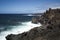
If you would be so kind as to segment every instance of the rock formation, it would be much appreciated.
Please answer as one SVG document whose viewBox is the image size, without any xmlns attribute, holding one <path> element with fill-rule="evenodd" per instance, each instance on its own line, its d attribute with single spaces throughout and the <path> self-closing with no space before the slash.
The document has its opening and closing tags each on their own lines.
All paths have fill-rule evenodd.
<svg viewBox="0 0 60 40">
<path fill-rule="evenodd" d="M 21 34 L 16 35 L 12 34 L 11 34 L 7 36 L 6 35 L 6 40 L 60 40 L 60 9 L 53 9 L 49 8 L 49 10 L 46 10 L 46 13 L 45 11 L 43 15 L 38 17 L 38 19 L 36 18 L 35 20 L 34 17 L 32 22 L 35 23 L 39 22 L 43 25 L 42 26 L 38 27 L 36 27 L 27 32 L 25 32 Z"/>
</svg>

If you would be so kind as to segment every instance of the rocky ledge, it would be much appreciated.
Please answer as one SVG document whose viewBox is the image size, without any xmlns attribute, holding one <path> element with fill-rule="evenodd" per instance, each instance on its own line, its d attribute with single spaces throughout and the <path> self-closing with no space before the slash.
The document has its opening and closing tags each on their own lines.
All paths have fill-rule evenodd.
<svg viewBox="0 0 60 40">
<path fill-rule="evenodd" d="M 38 27 L 36 27 L 27 32 L 25 32 L 21 34 L 16 35 L 12 34 L 6 36 L 6 40 L 60 40 L 60 9 L 53 9 L 49 8 L 49 10 L 46 10 L 46 13 L 45 11 L 43 15 L 38 17 L 39 18 L 33 18 L 33 22 L 32 20 L 33 23 L 38 23 L 38 22 L 42 24 L 42 26 Z"/>
</svg>

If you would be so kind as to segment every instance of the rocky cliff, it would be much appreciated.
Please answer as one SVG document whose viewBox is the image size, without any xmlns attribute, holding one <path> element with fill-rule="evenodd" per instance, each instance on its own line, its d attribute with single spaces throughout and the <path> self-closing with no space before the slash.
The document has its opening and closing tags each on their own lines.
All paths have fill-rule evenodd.
<svg viewBox="0 0 60 40">
<path fill-rule="evenodd" d="M 6 40 L 60 40 L 60 9 L 53 9 L 49 8 L 49 10 L 46 10 L 46 13 L 45 11 L 43 15 L 38 17 L 39 18 L 33 18 L 33 21 L 31 22 L 36 23 L 40 22 L 42 25 L 43 26 L 37 27 L 36 27 L 27 32 L 25 32 L 21 34 L 16 35 L 12 34 L 6 36 Z"/>
</svg>

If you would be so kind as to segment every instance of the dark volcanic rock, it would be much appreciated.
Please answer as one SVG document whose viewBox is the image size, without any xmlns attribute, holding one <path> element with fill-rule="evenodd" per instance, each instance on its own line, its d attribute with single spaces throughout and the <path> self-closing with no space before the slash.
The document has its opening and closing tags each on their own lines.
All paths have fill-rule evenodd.
<svg viewBox="0 0 60 40">
<path fill-rule="evenodd" d="M 27 32 L 25 32 L 21 34 L 16 35 L 12 34 L 11 34 L 7 36 L 6 35 L 6 40 L 60 40 L 60 9 L 53 9 L 49 8 L 49 10 L 48 10 L 43 14 L 45 15 L 40 16 L 37 18 L 33 18 L 33 21 L 31 22 L 36 23 L 40 22 L 42 25 L 43 26 L 37 27 L 36 27 Z"/>
</svg>

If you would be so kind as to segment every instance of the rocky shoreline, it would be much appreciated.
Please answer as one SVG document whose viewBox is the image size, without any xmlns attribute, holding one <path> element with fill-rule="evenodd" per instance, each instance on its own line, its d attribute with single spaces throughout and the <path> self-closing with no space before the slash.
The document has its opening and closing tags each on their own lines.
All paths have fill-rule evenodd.
<svg viewBox="0 0 60 40">
<path fill-rule="evenodd" d="M 32 18 L 32 23 L 38 23 L 38 22 L 42 24 L 42 26 L 38 27 L 36 27 L 27 32 L 22 33 L 17 35 L 13 34 L 8 35 L 6 36 L 6 40 L 60 40 L 60 9 L 54 9 L 48 8 L 50 9 L 45 11 L 47 12 L 44 12 L 42 16 L 40 16 L 37 18 Z"/>
</svg>

